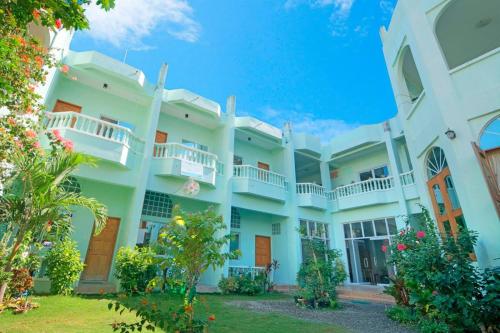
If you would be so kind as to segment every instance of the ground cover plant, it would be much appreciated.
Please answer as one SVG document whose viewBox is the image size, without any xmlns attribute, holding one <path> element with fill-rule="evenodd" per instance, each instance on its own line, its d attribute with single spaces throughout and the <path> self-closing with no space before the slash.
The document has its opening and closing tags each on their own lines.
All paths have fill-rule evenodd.
<svg viewBox="0 0 500 333">
<path fill-rule="evenodd" d="M 498 271 L 481 272 L 472 264 L 471 253 L 476 241 L 476 234 L 462 227 L 457 235 L 438 235 L 434 222 L 430 217 L 428 211 L 423 208 L 424 222 L 417 230 L 408 226 L 395 237 L 391 246 L 389 263 L 395 266 L 397 274 L 391 278 L 393 282 L 386 292 L 394 296 L 399 308 L 389 309 L 388 314 L 391 318 L 404 322 L 413 322 L 424 332 L 498 332 L 500 320 L 500 302 L 499 298 L 500 282 Z"/>
</svg>

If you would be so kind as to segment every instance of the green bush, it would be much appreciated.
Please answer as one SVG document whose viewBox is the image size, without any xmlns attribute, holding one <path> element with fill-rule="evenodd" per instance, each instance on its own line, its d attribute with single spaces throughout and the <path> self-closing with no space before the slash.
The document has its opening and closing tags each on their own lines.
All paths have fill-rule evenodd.
<svg viewBox="0 0 500 333">
<path fill-rule="evenodd" d="M 260 294 L 265 292 L 265 285 L 266 287 L 265 277 L 263 274 L 259 274 L 252 279 L 251 274 L 242 274 L 238 276 L 233 276 L 226 278 L 221 278 L 218 285 L 219 288 L 223 294 L 255 295 Z"/>
<path fill-rule="evenodd" d="M 51 283 L 51 293 L 55 294 L 68 295 L 72 293 L 75 282 L 77 282 L 84 267 L 84 265 L 80 260 L 80 253 L 77 248 L 76 243 L 77 242 L 67 239 L 55 244 L 53 248 L 49 250 L 46 258 L 47 268 L 47 275 L 50 279 Z"/>
<path fill-rule="evenodd" d="M 115 261 L 115 275 L 120 281 L 121 290 L 128 292 L 141 292 L 145 291 L 149 283 L 156 275 L 158 268 L 155 258 L 155 254 L 150 247 L 137 247 L 133 249 L 128 247 L 121 247 L 118 251 Z"/>
</svg>

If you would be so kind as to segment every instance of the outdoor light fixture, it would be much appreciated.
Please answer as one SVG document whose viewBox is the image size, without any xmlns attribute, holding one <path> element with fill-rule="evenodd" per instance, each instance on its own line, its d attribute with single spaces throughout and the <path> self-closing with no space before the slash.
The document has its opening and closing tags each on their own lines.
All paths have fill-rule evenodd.
<svg viewBox="0 0 500 333">
<path fill-rule="evenodd" d="M 456 137 L 456 132 L 448 128 L 448 129 L 445 133 L 447 137 L 451 140 L 455 139 Z"/>
</svg>

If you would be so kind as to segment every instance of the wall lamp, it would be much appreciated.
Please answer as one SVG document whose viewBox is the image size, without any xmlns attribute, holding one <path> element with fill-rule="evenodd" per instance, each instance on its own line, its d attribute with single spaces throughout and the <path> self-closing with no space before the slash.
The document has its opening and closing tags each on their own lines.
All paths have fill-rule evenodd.
<svg viewBox="0 0 500 333">
<path fill-rule="evenodd" d="M 447 137 L 451 140 L 455 139 L 456 137 L 456 132 L 448 128 L 448 129 L 445 133 Z"/>
</svg>

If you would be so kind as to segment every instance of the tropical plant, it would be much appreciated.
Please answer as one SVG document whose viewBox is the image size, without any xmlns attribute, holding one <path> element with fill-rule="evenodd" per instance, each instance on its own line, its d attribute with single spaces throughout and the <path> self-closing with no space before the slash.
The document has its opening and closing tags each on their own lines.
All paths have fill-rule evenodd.
<svg viewBox="0 0 500 333">
<path fill-rule="evenodd" d="M 51 284 L 50 289 L 52 294 L 70 295 L 73 291 L 74 284 L 78 281 L 80 275 L 84 268 L 84 265 L 80 258 L 80 253 L 77 248 L 76 242 L 69 239 L 65 239 L 56 243 L 48 252 L 46 259 L 47 269 L 46 273 L 50 280 Z"/>
<path fill-rule="evenodd" d="M 81 164 L 94 165 L 94 159 L 83 154 L 72 152 L 70 148 L 60 149 L 61 145 L 67 145 L 67 142 L 62 142 L 62 138 L 57 134 L 49 134 L 53 148 L 50 153 L 29 155 L 24 149 L 20 148 L 14 151 L 13 161 L 15 165 L 12 177 L 4 188 L 4 193 L 0 198 L 0 224 L 5 230 L 3 244 L 7 244 L 7 248 L 3 250 L 6 255 L 0 268 L 4 275 L 9 273 L 12 269 L 14 260 L 24 242 L 30 237 L 33 243 L 40 243 L 50 236 L 65 234 L 71 229 L 71 211 L 76 206 L 84 207 L 90 210 L 94 216 L 95 222 L 95 232 L 99 233 L 105 225 L 107 216 L 107 209 L 96 200 L 68 190 L 63 186 L 69 175 L 75 171 Z M 7 286 L 7 281 L 3 281 L 0 291 L 0 302 L 2 302 Z"/>
<path fill-rule="evenodd" d="M 338 306 L 336 299 L 336 287 L 343 282 L 344 282 L 347 276 L 342 262 L 340 261 L 341 251 L 329 249 L 323 241 L 314 239 L 304 239 L 306 251 L 309 254 L 304 258 L 297 276 L 299 290 L 295 298 L 297 304 L 313 308 L 324 307 L 334 307 Z M 305 237 L 304 231 L 302 236 Z"/>
<path fill-rule="evenodd" d="M 121 289 L 126 292 L 144 292 L 146 289 L 150 281 L 155 277 L 158 270 L 157 260 L 155 258 L 155 252 L 149 247 L 137 247 L 133 249 L 128 247 L 123 247 L 118 250 L 115 261 L 115 277 L 120 280 Z"/>
<path fill-rule="evenodd" d="M 201 276 L 210 267 L 215 268 L 223 266 L 227 259 L 237 258 L 239 251 L 226 252 L 231 236 L 225 233 L 226 226 L 221 216 L 217 215 L 212 208 L 201 212 L 189 213 L 181 210 L 179 206 L 175 206 L 173 210 L 174 217 L 169 221 L 161 231 L 158 244 L 166 255 L 160 263 L 161 269 L 165 270 L 175 266 L 177 271 L 182 273 L 179 281 L 169 281 L 159 277 L 150 282 L 150 287 L 167 284 L 182 285 L 181 291 L 183 296 L 183 303 L 176 308 L 161 309 L 149 303 L 145 300 L 139 307 L 118 301 L 110 303 L 110 307 L 120 311 L 126 308 L 133 308 L 141 319 L 137 322 L 131 324 L 123 323 L 115 323 L 114 327 L 115 331 L 128 332 L 145 329 L 153 330 L 155 325 L 169 332 L 202 332 L 207 330 L 208 322 L 216 319 L 213 315 L 204 320 L 195 317 L 194 303 L 198 302 L 196 295 L 196 288 Z M 175 273 L 174 278 L 179 277 Z"/>
</svg>

